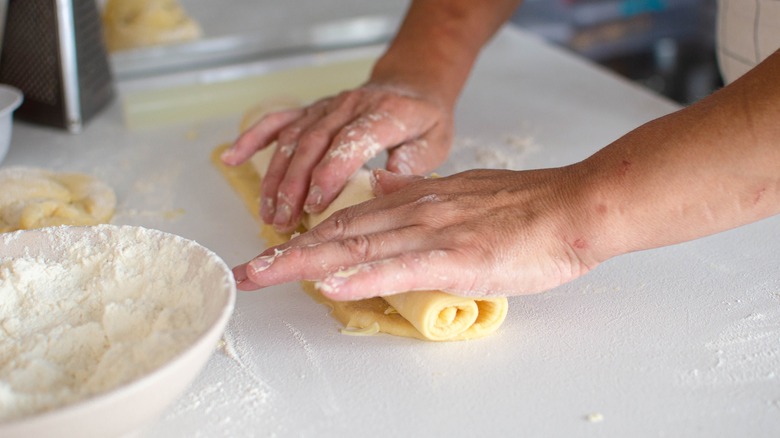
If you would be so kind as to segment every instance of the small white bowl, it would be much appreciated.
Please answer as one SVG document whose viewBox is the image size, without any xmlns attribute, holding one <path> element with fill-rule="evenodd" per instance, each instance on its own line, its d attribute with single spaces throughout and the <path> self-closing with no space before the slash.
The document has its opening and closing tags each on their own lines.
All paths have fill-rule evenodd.
<svg viewBox="0 0 780 438">
<path fill-rule="evenodd" d="M 178 278 L 186 282 L 183 290 L 188 294 L 201 294 L 203 301 L 197 301 L 199 319 L 191 324 L 197 331 L 191 344 L 182 346 L 166 363 L 126 383 L 65 406 L 0 423 L 0 437 L 8 438 L 48 436 L 67 437 L 116 437 L 138 432 L 153 423 L 175 399 L 179 397 L 195 378 L 215 350 L 234 307 L 236 290 L 231 270 L 215 253 L 192 241 L 160 231 L 128 226 L 99 225 L 92 227 L 60 227 L 0 234 L 0 260 L 10 261 L 12 257 L 42 256 L 49 260 L 74 256 L 60 254 L 71 252 L 68 247 L 85 239 L 93 249 L 86 250 L 93 256 L 111 252 L 113 258 L 122 260 L 123 255 L 117 256 L 117 249 L 130 247 L 155 255 L 153 272 L 157 270 L 157 260 L 163 257 L 161 248 L 166 248 L 168 272 L 176 271 L 176 275 L 165 275 L 174 281 Z M 141 278 L 138 284 L 147 284 L 147 269 L 135 270 L 129 280 Z M 188 280 L 197 274 L 200 279 L 189 284 Z M 155 296 L 167 292 L 154 287 Z M 153 284 L 161 286 L 157 280 Z"/>
<path fill-rule="evenodd" d="M 22 92 L 15 88 L 7 85 L 0 84 L 0 163 L 2 162 L 9 148 L 12 132 L 12 123 L 13 113 L 21 104 L 23 100 L 23 96 Z"/>
</svg>

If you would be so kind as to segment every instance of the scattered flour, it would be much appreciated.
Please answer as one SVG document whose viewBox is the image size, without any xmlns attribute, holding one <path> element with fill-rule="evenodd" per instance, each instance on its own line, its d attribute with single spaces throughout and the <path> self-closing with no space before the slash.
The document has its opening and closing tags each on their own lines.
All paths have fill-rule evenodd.
<svg viewBox="0 0 780 438">
<path fill-rule="evenodd" d="M 541 149 L 532 136 L 506 135 L 502 143 L 498 144 L 467 137 L 456 137 L 453 143 L 452 155 L 462 155 L 464 159 L 456 161 L 463 163 L 454 167 L 454 173 L 476 168 L 523 170 L 526 166 L 526 161 L 529 156 Z"/>
<path fill-rule="evenodd" d="M 182 163 L 176 163 L 160 171 L 143 171 L 139 173 L 134 169 L 131 173 L 136 175 L 134 180 L 128 182 L 133 189 L 121 194 L 122 201 L 117 206 L 114 218 L 115 223 L 141 223 L 148 224 L 153 220 L 171 221 L 179 219 L 187 212 L 178 206 L 177 195 L 177 184 L 185 168 Z"/>
<path fill-rule="evenodd" d="M 780 380 L 780 320 L 780 311 L 773 310 L 769 312 L 751 313 L 725 327 L 716 339 L 706 343 L 705 347 L 713 356 L 713 364 L 708 368 L 692 370 L 683 376 L 683 381 L 713 385 L 739 385 L 755 383 L 776 385 Z"/>
<path fill-rule="evenodd" d="M 41 254 L 56 254 L 56 257 L 37 255 L 27 249 L 25 255 L 0 255 L 0 421 L 8 421 L 76 402 L 126 383 L 157 368 L 187 347 L 205 330 L 203 296 L 197 286 L 212 269 L 208 266 L 192 267 L 180 262 L 189 245 L 196 245 L 179 237 L 142 228 L 99 226 L 95 235 L 88 238 L 70 237 L 65 228 L 52 228 L 36 231 L 47 236 L 49 248 L 42 249 Z M 0 246 L 8 248 L 24 233 L 0 235 Z"/>
</svg>

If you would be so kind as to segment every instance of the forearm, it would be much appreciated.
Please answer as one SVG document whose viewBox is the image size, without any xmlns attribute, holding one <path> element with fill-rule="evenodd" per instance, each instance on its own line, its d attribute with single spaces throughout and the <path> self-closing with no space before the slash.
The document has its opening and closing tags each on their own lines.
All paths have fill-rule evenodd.
<svg viewBox="0 0 780 438">
<path fill-rule="evenodd" d="M 582 197 L 588 201 L 580 214 L 591 219 L 588 236 L 580 241 L 594 244 L 599 260 L 623 253 L 682 242 L 732 228 L 780 213 L 780 81 L 780 52 L 775 54 L 739 80 L 700 102 L 682 110 L 651 122 L 626 135 L 577 166 L 582 174 Z"/>
<path fill-rule="evenodd" d="M 372 71 L 371 82 L 392 85 L 412 86 L 416 91 L 435 96 L 444 106 L 453 107 L 458 96 L 481 49 L 523 0 L 495 0 L 485 1 L 463 0 L 417 0 L 412 2 L 405 19 L 397 35 L 385 54 L 379 60 Z"/>
</svg>

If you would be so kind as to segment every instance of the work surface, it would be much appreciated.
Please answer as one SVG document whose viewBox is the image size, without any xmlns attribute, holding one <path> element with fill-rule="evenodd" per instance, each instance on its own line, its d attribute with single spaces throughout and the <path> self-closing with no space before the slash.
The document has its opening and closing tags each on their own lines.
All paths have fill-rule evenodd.
<svg viewBox="0 0 780 438">
<path fill-rule="evenodd" d="M 780 426 L 780 216 L 729 232 L 673 247 L 632 254 L 608 261 L 581 279 L 539 295 L 511 298 L 508 318 L 496 336 L 471 342 L 433 343 L 387 336 L 352 337 L 339 334 L 337 323 L 295 283 L 240 295 L 224 341 L 194 384 L 146 434 L 151 437 L 348 436 L 778 436 Z M 438 172 L 446 174 L 472 167 L 533 168 L 563 165 L 582 159 L 639 124 L 676 109 L 674 105 L 526 35 L 506 28 L 482 55 L 457 111 L 457 136 L 452 157 Z M 113 223 L 142 225 L 180 234 L 212 249 L 232 265 L 248 260 L 264 247 L 257 225 L 207 158 L 213 146 L 235 138 L 241 107 L 235 114 L 133 130 L 124 127 L 118 102 L 76 136 L 17 122 L 11 150 L 3 166 L 26 165 L 93 173 L 116 188 L 120 206 Z"/>
</svg>

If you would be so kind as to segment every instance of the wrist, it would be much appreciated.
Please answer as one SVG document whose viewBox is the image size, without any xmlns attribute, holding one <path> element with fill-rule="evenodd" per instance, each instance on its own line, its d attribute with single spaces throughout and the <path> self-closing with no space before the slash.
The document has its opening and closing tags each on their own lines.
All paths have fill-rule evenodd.
<svg viewBox="0 0 780 438">
<path fill-rule="evenodd" d="M 584 259 L 595 265 L 614 257 L 637 250 L 637 244 L 631 239 L 630 221 L 626 221 L 626 214 L 629 206 L 620 200 L 620 183 L 606 175 L 600 164 L 589 159 L 567 167 L 570 175 L 568 189 L 572 203 L 568 210 L 569 220 L 574 226 L 576 232 L 571 240 L 572 249 Z"/>
<path fill-rule="evenodd" d="M 423 98 L 434 103 L 449 112 L 453 111 L 472 64 L 462 65 L 454 65 L 441 62 L 431 62 L 432 59 L 423 60 L 415 59 L 412 55 L 391 52 L 385 54 L 376 62 L 366 85 L 380 87 L 394 90 L 400 94 L 418 98 Z"/>
</svg>

